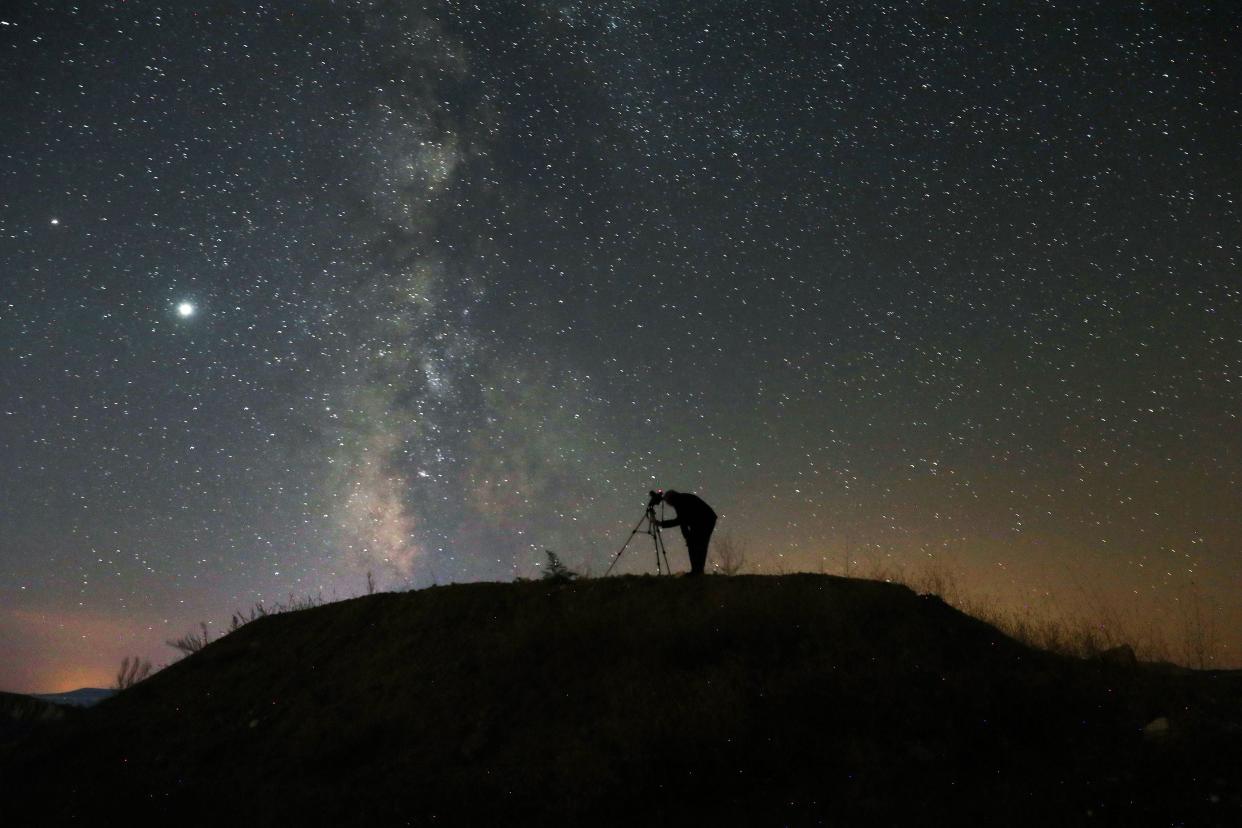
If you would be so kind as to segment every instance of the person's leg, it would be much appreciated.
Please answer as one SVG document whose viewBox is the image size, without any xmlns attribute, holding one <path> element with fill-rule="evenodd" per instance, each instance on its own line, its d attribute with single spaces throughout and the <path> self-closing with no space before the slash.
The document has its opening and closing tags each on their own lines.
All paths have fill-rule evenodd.
<svg viewBox="0 0 1242 828">
<path fill-rule="evenodd" d="M 708 533 L 696 531 L 687 536 L 687 542 L 692 574 L 698 575 L 704 573 L 707 550 Z"/>
<path fill-rule="evenodd" d="M 691 572 L 693 572 L 694 565 L 695 545 L 696 543 L 692 525 L 683 523 L 681 526 L 681 534 L 686 546 Z"/>
<path fill-rule="evenodd" d="M 702 548 L 699 566 L 700 572 L 704 569 L 709 547 L 710 539 L 715 527 L 715 519 L 699 531 L 696 535 L 696 541 L 701 543 Z"/>
</svg>

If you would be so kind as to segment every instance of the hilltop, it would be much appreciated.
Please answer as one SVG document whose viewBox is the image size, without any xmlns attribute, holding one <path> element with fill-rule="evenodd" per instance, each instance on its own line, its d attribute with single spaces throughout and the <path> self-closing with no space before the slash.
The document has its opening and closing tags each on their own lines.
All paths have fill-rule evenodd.
<svg viewBox="0 0 1242 828">
<path fill-rule="evenodd" d="M 166 820 L 182 824 L 309 822 L 313 824 L 750 824 L 994 824 L 1236 825 L 1242 817 L 1242 678 L 1235 672 L 1191 672 L 1119 662 L 1075 660 L 1031 649 L 936 599 L 894 584 L 816 575 L 681 578 L 629 577 L 564 583 L 469 584 L 376 595 L 260 618 L 114 698 L 45 723 L 0 750 L 0 775 L 9 791 L 0 807 L 3 824 Z"/>
</svg>

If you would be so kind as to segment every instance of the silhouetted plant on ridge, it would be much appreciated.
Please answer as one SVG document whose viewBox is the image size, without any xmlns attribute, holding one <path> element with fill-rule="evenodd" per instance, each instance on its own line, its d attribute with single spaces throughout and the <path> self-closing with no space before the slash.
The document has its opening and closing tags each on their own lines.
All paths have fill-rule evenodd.
<svg viewBox="0 0 1242 828">
<path fill-rule="evenodd" d="M 568 583 L 580 577 L 579 573 L 573 571 L 566 567 L 553 550 L 545 550 L 548 560 L 548 567 L 542 572 L 542 580 L 560 583 Z"/>
<path fill-rule="evenodd" d="M 127 655 L 123 660 L 115 681 L 114 688 L 119 691 L 127 689 L 149 677 L 152 671 L 152 666 L 149 660 L 142 659 L 136 656 L 132 660 Z"/>
<path fill-rule="evenodd" d="M 725 533 L 716 537 L 710 548 L 709 553 L 715 558 L 714 568 L 717 573 L 729 576 L 736 575 L 744 569 L 747 561 L 747 550 L 745 544 L 739 541 L 730 533 Z"/>
<path fill-rule="evenodd" d="M 210 641 L 208 626 L 205 622 L 200 622 L 201 633 L 188 633 L 180 638 L 167 640 L 166 644 L 180 651 L 185 655 L 190 655 L 203 649 Z"/>
</svg>

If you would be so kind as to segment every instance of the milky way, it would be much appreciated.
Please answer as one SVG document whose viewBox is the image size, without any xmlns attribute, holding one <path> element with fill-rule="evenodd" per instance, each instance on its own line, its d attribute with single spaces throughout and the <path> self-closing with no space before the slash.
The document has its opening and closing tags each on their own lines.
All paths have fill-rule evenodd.
<svg viewBox="0 0 1242 828">
<path fill-rule="evenodd" d="M 536 577 L 547 548 L 581 571 L 603 572 L 659 484 L 701 493 L 756 572 L 950 568 L 975 592 L 1021 611 L 1099 603 L 1147 619 L 1174 639 L 1191 602 L 1219 628 L 1221 663 L 1238 664 L 1242 615 L 1239 419 L 1242 403 L 1238 14 L 1198 4 L 793 3 L 776 10 L 749 3 L 338 3 L 181 5 L 45 2 L 0 14 L 1 385 L 0 688 L 52 690 L 105 681 L 126 652 L 168 661 L 163 640 L 262 600 L 358 594 L 370 571 L 384 590 L 468 580 Z M 646 549 L 618 569 L 650 570 Z"/>
</svg>

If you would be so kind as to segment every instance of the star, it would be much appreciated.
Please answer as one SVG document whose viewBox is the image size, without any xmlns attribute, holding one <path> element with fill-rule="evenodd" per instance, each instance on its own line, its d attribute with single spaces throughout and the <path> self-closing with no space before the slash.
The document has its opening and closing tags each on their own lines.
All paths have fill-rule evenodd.
<svg viewBox="0 0 1242 828">
<path fill-rule="evenodd" d="M 985 12 L 915 22 L 899 3 L 766 4 L 761 22 L 670 2 L 521 4 L 371 3 L 360 31 L 356 4 L 322 3 L 303 27 L 240 16 L 187 16 L 174 26 L 82 8 L 72 49 L 49 48 L 69 25 L 45 3 L 24 3 L 20 20 L 0 1 L 5 60 L 32 68 L 0 131 L 5 157 L 0 215 L 5 281 L 1 367 L 0 485 L 8 508 L 0 541 L 0 689 L 42 691 L 112 681 L 123 657 L 166 661 L 164 638 L 222 620 L 260 595 L 358 593 L 370 568 L 395 588 L 530 576 L 551 547 L 569 567 L 603 573 L 659 480 L 702 496 L 722 517 L 707 560 L 730 530 L 750 569 L 877 574 L 899 566 L 942 579 L 953 569 L 1002 613 L 1100 606 L 1162 629 L 1175 656 L 1189 621 L 1215 619 L 1221 666 L 1242 666 L 1240 467 L 1228 444 L 1242 406 L 1242 295 L 1228 278 L 1237 257 L 1237 107 L 1224 79 L 1242 67 L 1206 12 L 1118 16 L 1105 4 L 1016 4 L 1001 25 Z M 32 625 L 10 646 L 16 611 L 53 618 L 64 641 Z M 627 552 L 617 568 L 636 575 L 654 562 Z M 98 649 L 80 644 L 87 629 L 111 642 Z M 526 43 L 554 46 L 532 62 Z M 669 555 L 689 553 L 674 532 Z"/>
</svg>

